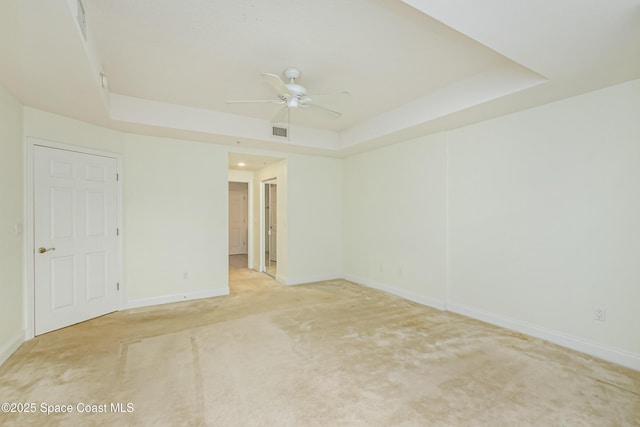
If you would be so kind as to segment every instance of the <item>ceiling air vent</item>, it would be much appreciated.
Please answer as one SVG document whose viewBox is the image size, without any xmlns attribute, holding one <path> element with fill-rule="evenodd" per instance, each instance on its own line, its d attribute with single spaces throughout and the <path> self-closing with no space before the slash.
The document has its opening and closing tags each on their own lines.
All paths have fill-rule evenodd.
<svg viewBox="0 0 640 427">
<path fill-rule="evenodd" d="M 287 137 L 287 128 L 283 128 L 274 126 L 272 128 L 272 134 L 275 136 L 283 137 Z"/>
</svg>

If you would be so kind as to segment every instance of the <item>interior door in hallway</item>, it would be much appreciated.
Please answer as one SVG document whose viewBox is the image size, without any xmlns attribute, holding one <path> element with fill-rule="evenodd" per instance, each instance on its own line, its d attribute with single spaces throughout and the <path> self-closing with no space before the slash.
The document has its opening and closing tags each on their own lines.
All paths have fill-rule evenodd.
<svg viewBox="0 0 640 427">
<path fill-rule="evenodd" d="M 35 334 L 38 335 L 117 310 L 118 274 L 119 267 L 117 233 L 118 205 L 117 162 L 115 158 L 39 146 L 34 146 L 34 264 Z"/>
<path fill-rule="evenodd" d="M 244 189 L 236 190 L 230 188 L 229 193 L 229 255 L 247 254 L 247 241 L 248 227 L 247 218 L 248 214 L 247 201 L 248 194 L 245 183 Z M 232 184 L 239 184 L 237 183 L 229 183 Z"/>
</svg>

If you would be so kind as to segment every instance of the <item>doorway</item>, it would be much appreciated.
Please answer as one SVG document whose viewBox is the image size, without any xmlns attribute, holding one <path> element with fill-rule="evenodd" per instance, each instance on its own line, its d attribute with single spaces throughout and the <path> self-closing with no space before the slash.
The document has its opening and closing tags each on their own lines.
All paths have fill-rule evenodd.
<svg viewBox="0 0 640 427">
<path fill-rule="evenodd" d="M 286 159 L 281 158 L 230 152 L 228 156 L 228 182 L 248 183 L 248 234 L 247 247 L 248 269 L 263 274 L 268 272 L 274 277 L 286 282 L 285 276 L 287 265 L 287 233 L 286 226 L 287 164 Z M 235 268 L 230 263 L 229 267 L 230 281 L 232 276 L 237 278 L 248 272 L 241 268 Z M 270 208 L 275 210 L 274 215 L 265 215 L 265 194 L 267 205 L 271 201 Z M 271 237 L 268 233 L 270 226 L 265 223 L 265 218 L 271 222 Z M 265 182 L 272 185 L 268 187 L 265 193 Z"/>
<path fill-rule="evenodd" d="M 248 268 L 248 202 L 249 196 L 248 187 L 248 183 L 244 182 L 229 182 L 229 266 L 231 268 Z"/>
<path fill-rule="evenodd" d="M 261 256 L 263 260 L 263 271 L 274 279 L 277 275 L 277 262 L 278 258 L 277 249 L 278 234 L 277 219 L 278 214 L 277 191 L 277 179 L 271 179 L 263 182 L 263 204 L 262 239 L 263 243 L 262 247 Z"/>
</svg>

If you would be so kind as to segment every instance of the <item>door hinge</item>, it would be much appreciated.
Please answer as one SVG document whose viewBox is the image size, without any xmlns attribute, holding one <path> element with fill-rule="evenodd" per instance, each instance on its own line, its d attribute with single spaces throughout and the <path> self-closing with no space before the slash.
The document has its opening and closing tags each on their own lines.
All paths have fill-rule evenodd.
<svg viewBox="0 0 640 427">
<path fill-rule="evenodd" d="M 117 291 L 121 290 L 120 289 L 120 285 L 118 281 L 116 288 L 117 288 Z"/>
<path fill-rule="evenodd" d="M 116 173 L 116 181 L 119 181 L 119 173 Z"/>
<path fill-rule="evenodd" d="M 116 228 L 116 235 L 119 236 L 119 228 Z"/>
</svg>

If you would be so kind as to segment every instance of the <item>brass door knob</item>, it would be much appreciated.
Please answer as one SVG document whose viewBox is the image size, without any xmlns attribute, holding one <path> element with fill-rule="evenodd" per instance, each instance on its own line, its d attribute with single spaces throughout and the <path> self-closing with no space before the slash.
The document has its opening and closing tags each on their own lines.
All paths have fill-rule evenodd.
<svg viewBox="0 0 640 427">
<path fill-rule="evenodd" d="M 49 251 L 53 251 L 56 249 L 52 247 L 53 248 L 47 248 L 49 249 L 42 247 L 41 246 L 38 250 L 38 252 L 42 254 L 47 252 Z"/>
</svg>

